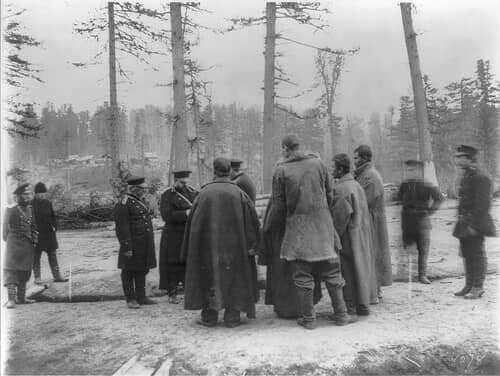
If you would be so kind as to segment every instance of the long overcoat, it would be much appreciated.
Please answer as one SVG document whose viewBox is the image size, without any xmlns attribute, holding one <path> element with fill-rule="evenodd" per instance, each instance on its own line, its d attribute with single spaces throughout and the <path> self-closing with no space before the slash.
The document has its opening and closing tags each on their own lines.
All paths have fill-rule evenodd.
<svg viewBox="0 0 500 376">
<path fill-rule="evenodd" d="M 4 261 L 2 267 L 4 269 L 18 271 L 31 271 L 33 265 L 34 255 L 34 251 L 37 240 L 37 234 L 36 223 L 33 217 L 31 204 L 26 208 L 27 214 L 24 213 L 18 205 L 14 206 L 6 209 L 3 225 L 3 239 L 6 243 Z"/>
<path fill-rule="evenodd" d="M 335 248 L 336 239 L 334 225 L 329 207 L 332 201 L 332 183 L 326 167 L 318 157 L 302 154 L 298 154 L 285 160 L 277 167 L 273 177 L 272 188 L 272 208 L 269 215 L 270 226 L 278 227 L 284 223 L 285 231 L 281 246 L 280 257 L 288 261 L 301 260 L 310 262 L 328 260 L 339 260 Z"/>
<path fill-rule="evenodd" d="M 116 204 L 114 212 L 115 226 L 115 231 L 120 245 L 118 259 L 118 268 L 131 271 L 141 271 L 145 272 L 156 267 L 156 258 L 154 242 L 154 236 L 150 208 L 142 201 L 138 198 L 130 194 L 126 194 L 120 202 Z M 125 256 L 126 251 L 132 251 L 132 257 Z"/>
<path fill-rule="evenodd" d="M 254 184 L 248 175 L 243 172 L 239 172 L 233 177 L 232 181 L 234 181 L 240 189 L 242 189 L 250 198 L 253 203 L 255 203 L 256 199 L 256 189 Z"/>
<path fill-rule="evenodd" d="M 254 206 L 248 196 L 228 178 L 217 178 L 212 182 L 206 184 L 196 198 L 188 218 L 182 250 L 182 258 L 186 260 L 185 297 L 185 310 L 195 310 L 206 308 L 217 310 L 228 308 L 246 312 L 248 317 L 255 317 L 255 303 L 258 299 L 257 278 L 255 256 L 249 256 L 249 250 L 257 248 L 259 240 L 259 222 Z"/>
<path fill-rule="evenodd" d="M 479 236 L 496 236 L 496 231 L 495 226 L 489 211 L 490 211 L 492 196 L 492 186 L 491 179 L 477 168 L 469 168 L 464 171 L 460 184 L 459 193 L 458 220 L 454 230 L 453 235 L 458 238 L 463 238 L 470 237 L 469 228 L 474 229 Z"/>
<path fill-rule="evenodd" d="M 366 197 L 370 214 L 372 230 L 372 253 L 374 254 L 375 268 L 377 275 L 377 279 L 379 286 L 388 286 L 392 284 L 392 275 L 391 256 L 389 246 L 387 224 L 385 210 L 384 190 L 382 178 L 376 169 L 369 163 L 365 163 L 355 171 L 355 178 L 364 190 Z"/>
<path fill-rule="evenodd" d="M 57 222 L 55 213 L 52 204 L 49 200 L 40 198 L 33 198 L 32 204 L 34 215 L 39 233 L 38 238 L 37 249 L 40 251 L 52 252 L 59 248 L 56 235 L 57 227 Z"/>
<path fill-rule="evenodd" d="M 372 302 L 377 293 L 377 282 L 371 246 L 371 227 L 369 211 L 364 191 L 357 181 L 356 182 L 351 174 L 346 174 L 334 186 L 334 196 L 332 210 L 335 227 L 340 237 L 342 243 L 341 260 L 343 254 L 348 255 L 353 258 L 354 270 L 354 275 L 350 276 L 345 276 L 346 270 L 341 270 L 346 281 L 354 281 L 354 286 L 347 284 L 344 286 L 345 296 L 352 296 L 352 290 L 355 290 L 355 294 L 357 298 L 357 304 L 367 306 Z"/>
</svg>

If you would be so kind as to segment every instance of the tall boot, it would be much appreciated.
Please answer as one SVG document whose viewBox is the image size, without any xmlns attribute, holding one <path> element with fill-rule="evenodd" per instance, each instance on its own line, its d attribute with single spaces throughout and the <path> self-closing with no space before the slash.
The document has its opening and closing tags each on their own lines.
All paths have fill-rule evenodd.
<svg viewBox="0 0 500 376">
<path fill-rule="evenodd" d="M 479 299 L 484 293 L 483 284 L 484 286 L 485 275 L 486 271 L 487 261 L 484 251 L 472 257 L 472 263 L 474 271 L 473 276 L 472 285 L 472 289 L 466 294 L 464 296 L 465 299 Z"/>
<path fill-rule="evenodd" d="M 311 289 L 295 287 L 298 295 L 300 307 L 301 317 L 297 321 L 298 325 L 302 326 L 307 329 L 316 329 L 315 315 L 313 301 L 313 290 Z"/>
<path fill-rule="evenodd" d="M 349 315 L 344 299 L 342 287 L 336 286 L 331 286 L 327 283 L 327 289 L 329 293 L 334 313 L 334 315 L 330 318 L 336 325 L 341 326 L 357 321 L 357 315 Z"/>
<path fill-rule="evenodd" d="M 121 275 L 122 285 L 125 297 L 127 303 L 127 307 L 131 309 L 136 309 L 140 308 L 139 304 L 137 303 L 135 294 L 134 283 L 132 272 L 126 270 L 122 270 Z"/>
<path fill-rule="evenodd" d="M 473 279 L 471 267 L 469 259 L 463 257 L 463 261 L 465 274 L 465 286 L 459 291 L 453 294 L 456 296 L 463 296 L 470 292 L 472 288 L 472 283 Z"/>
<path fill-rule="evenodd" d="M 69 280 L 68 279 L 61 276 L 58 264 L 56 253 L 56 251 L 54 251 L 48 253 L 48 259 L 51 270 L 54 280 L 54 282 L 66 282 Z"/>
<path fill-rule="evenodd" d="M 36 249 L 35 251 L 33 264 L 34 282 L 36 284 L 42 284 L 41 277 L 40 265 L 41 257 L 41 253 L 40 251 Z"/>
<path fill-rule="evenodd" d="M 146 273 L 136 272 L 134 277 L 135 285 L 136 299 L 139 305 L 149 305 L 156 304 L 158 303 L 154 300 L 146 296 L 145 289 L 145 283 Z"/>
<path fill-rule="evenodd" d="M 21 284 L 20 282 L 17 288 L 17 304 L 29 304 L 34 303 L 34 300 L 28 299 L 26 299 L 26 282 L 22 282 Z"/>
<path fill-rule="evenodd" d="M 419 250 L 418 261 L 418 277 L 420 282 L 424 284 L 430 284 L 431 282 L 427 277 L 427 268 L 428 254 L 430 252 L 426 249 L 422 249 L 424 250 Z"/>
<path fill-rule="evenodd" d="M 8 295 L 8 300 L 6 304 L 6 308 L 11 309 L 16 307 L 16 300 L 17 286 L 14 284 L 9 284 L 5 287 L 7 287 Z"/>
</svg>

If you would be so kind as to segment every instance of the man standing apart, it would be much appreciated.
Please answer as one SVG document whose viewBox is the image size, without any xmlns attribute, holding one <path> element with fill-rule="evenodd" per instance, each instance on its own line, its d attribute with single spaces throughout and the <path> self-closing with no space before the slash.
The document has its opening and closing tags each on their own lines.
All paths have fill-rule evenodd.
<svg viewBox="0 0 500 376">
<path fill-rule="evenodd" d="M 231 180 L 235 182 L 240 189 L 241 189 L 250 197 L 251 201 L 255 204 L 256 198 L 256 189 L 254 184 L 250 178 L 247 174 L 241 170 L 241 164 L 244 163 L 240 160 L 234 159 L 231 162 L 231 175 L 230 173 Z"/>
<path fill-rule="evenodd" d="M 335 249 L 335 240 L 336 234 L 330 209 L 332 201 L 332 191 L 331 180 L 326 167 L 319 158 L 303 154 L 300 150 L 300 141 L 296 135 L 288 135 L 282 139 L 282 153 L 284 160 L 276 169 L 273 177 L 272 190 L 272 204 L 269 222 L 273 227 L 278 228 L 284 224 L 285 232 L 281 246 L 280 256 L 289 262 L 295 286 L 298 294 L 299 308 L 302 317 L 298 319 L 297 323 L 307 329 L 314 329 L 316 325 L 313 303 L 314 278 L 315 274 L 325 283 L 330 296 L 334 313 L 333 320 L 338 325 L 345 325 L 350 321 L 344 300 L 342 288 L 345 284 L 340 271 L 340 261 Z"/>
<path fill-rule="evenodd" d="M 495 236 L 496 231 L 489 210 L 491 205 L 492 191 L 492 186 L 490 178 L 480 171 L 477 164 L 477 158 L 478 150 L 471 146 L 463 145 L 457 148 L 456 163 L 464 172 L 460 183 L 459 194 L 458 220 L 452 235 L 460 240 L 460 249 L 464 262 L 466 281 L 464 288 L 454 295 L 462 296 L 466 299 L 479 299 L 484 293 L 483 287 L 487 265 L 487 260 L 484 242 L 484 236 Z"/>
<path fill-rule="evenodd" d="M 32 192 L 27 182 L 19 186 L 14 192 L 16 198 L 17 204 L 12 207 L 6 209 L 3 225 L 3 238 L 6 243 L 3 267 L 4 286 L 7 287 L 8 297 L 6 308 L 15 308 L 16 304 L 22 304 L 33 303 L 33 301 L 25 298 L 26 290 L 26 285 L 31 275 L 31 271 L 33 266 L 34 252 L 37 241 L 37 231 L 31 204 Z"/>
<path fill-rule="evenodd" d="M 157 304 L 154 300 L 147 297 L 145 293 L 146 275 L 151 269 L 156 267 L 156 260 L 153 229 L 150 209 L 143 200 L 146 188 L 145 179 L 142 177 L 130 176 L 127 181 L 129 191 L 125 193 L 123 198 L 115 207 L 115 229 L 120 245 L 118 260 L 118 268 L 122 270 L 121 274 L 122 284 L 128 308 L 135 309 L 140 308 L 140 305 Z"/>
<path fill-rule="evenodd" d="M 165 224 L 163 229 L 160 243 L 159 268 L 160 276 L 159 289 L 166 290 L 169 297 L 169 303 L 178 305 L 177 292 L 179 281 L 184 283 L 185 271 L 185 263 L 180 257 L 185 228 L 188 215 L 194 200 L 198 192 L 192 187 L 188 185 L 189 177 L 192 171 L 186 170 L 179 170 L 174 172 L 174 185 L 166 190 L 161 196 L 160 207 L 160 211 Z"/>
<path fill-rule="evenodd" d="M 354 152 L 354 162 L 356 169 L 354 173 L 355 178 L 359 183 L 365 192 L 371 219 L 372 235 L 373 240 L 372 247 L 372 257 L 374 258 L 375 268 L 377 278 L 378 298 L 382 299 L 381 286 L 388 286 L 392 284 L 392 274 L 391 257 L 389 248 L 387 227 L 385 209 L 384 190 L 382 178 L 372 164 L 372 152 L 369 146 L 365 145 L 360 145 Z M 376 297 L 373 297 L 372 303 L 376 303 Z"/>
<path fill-rule="evenodd" d="M 342 244 L 340 255 L 343 276 L 345 280 L 344 297 L 350 315 L 369 315 L 370 297 L 376 295 L 377 291 L 376 278 L 372 257 L 370 250 L 371 236 L 371 229 L 370 218 L 364 190 L 353 177 L 350 171 L 351 162 L 347 154 L 337 154 L 334 158 L 334 177 L 338 180 L 334 187 L 333 202 L 332 209 L 335 227 L 340 237 Z"/>
<path fill-rule="evenodd" d="M 424 162 L 416 160 L 409 160 L 405 162 L 407 169 L 407 179 L 403 181 L 399 189 L 398 195 L 398 199 L 402 204 L 402 211 L 401 218 L 403 245 L 406 248 L 416 243 L 418 254 L 418 278 L 421 283 L 426 284 L 431 283 L 427 276 L 427 263 L 430 245 L 430 233 L 432 228 L 429 216 L 435 212 L 443 201 L 443 197 L 438 188 L 429 184 L 424 181 Z"/>
<path fill-rule="evenodd" d="M 62 277 L 60 273 L 56 252 L 58 248 L 58 244 L 56 236 L 57 224 L 56 218 L 52 204 L 46 197 L 47 193 L 47 189 L 44 183 L 40 182 L 34 186 L 35 197 L 32 203 L 34 215 L 39 233 L 37 246 L 35 250 L 33 268 L 35 284 L 42 284 L 41 277 L 40 264 L 42 252 L 46 251 L 50 268 L 53 276 L 54 282 L 66 282 L 69 280 Z"/>
<path fill-rule="evenodd" d="M 197 322 L 202 326 L 213 327 L 217 325 L 218 311 L 224 309 L 224 322 L 227 327 L 234 327 L 240 325 L 240 311 L 246 312 L 249 318 L 255 318 L 255 304 L 258 299 L 255 259 L 255 250 L 259 240 L 259 223 L 254 206 L 248 196 L 230 180 L 230 160 L 223 158 L 216 158 L 213 163 L 215 176 L 214 180 L 202 188 L 194 203 L 187 221 L 182 254 L 182 258 L 186 260 L 185 297 L 185 310 L 201 310 L 201 320 Z"/>
</svg>

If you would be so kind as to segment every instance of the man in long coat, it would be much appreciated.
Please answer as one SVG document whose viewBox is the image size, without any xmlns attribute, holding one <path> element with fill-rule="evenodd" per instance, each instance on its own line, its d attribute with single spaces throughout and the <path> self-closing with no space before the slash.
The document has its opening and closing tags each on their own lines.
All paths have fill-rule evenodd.
<svg viewBox="0 0 500 376">
<path fill-rule="evenodd" d="M 382 178 L 371 162 L 372 158 L 372 152 L 369 146 L 365 145 L 360 145 L 354 152 L 354 162 L 356 169 L 354 172 L 354 176 L 365 192 L 371 219 L 372 233 L 372 252 L 374 259 L 378 288 L 378 298 L 382 298 L 381 287 L 392 285 L 392 274 L 391 257 L 389 247 L 387 226 L 385 210 L 384 190 Z M 377 303 L 377 296 L 374 296 L 371 303 Z"/>
<path fill-rule="evenodd" d="M 300 150 L 300 141 L 296 135 L 288 135 L 282 139 L 282 154 L 285 159 L 276 169 L 273 177 L 272 190 L 272 209 L 270 214 L 270 225 L 279 228 L 284 225 L 285 230 L 281 246 L 280 257 L 288 262 L 292 271 L 293 280 L 297 291 L 301 316 L 296 323 L 307 329 L 314 329 L 316 325 L 313 301 L 313 294 L 315 279 L 315 274 L 324 281 L 330 296 L 334 313 L 333 320 L 337 325 L 344 325 L 350 322 L 343 296 L 342 288 L 345 284 L 340 271 L 340 261 L 335 249 L 335 231 L 330 210 L 332 199 L 332 189 L 331 180 L 326 167 L 319 158 L 303 154 Z"/>
<path fill-rule="evenodd" d="M 342 247 L 340 254 L 342 269 L 342 274 L 345 280 L 344 296 L 349 314 L 369 315 L 370 298 L 377 293 L 376 275 L 374 270 L 371 249 L 371 228 L 369 212 L 364 190 L 353 177 L 350 171 L 351 162 L 347 154 L 338 154 L 333 158 L 334 166 L 333 174 L 337 181 L 334 188 L 332 209 L 335 227 L 341 239 Z"/>
<path fill-rule="evenodd" d="M 416 242 L 418 253 L 418 277 L 420 282 L 429 285 L 430 281 L 427 277 L 427 263 L 430 246 L 430 233 L 432 226 L 429 218 L 439 207 L 444 198 L 438 188 L 424 181 L 423 169 L 424 165 L 422 161 L 414 160 L 409 160 L 405 162 L 407 169 L 407 178 L 402 183 L 399 189 L 398 198 L 402 205 L 402 211 L 401 218 L 403 245 L 406 248 Z"/>
<path fill-rule="evenodd" d="M 174 185 L 166 190 L 161 196 L 160 207 L 160 212 L 165 223 L 162 233 L 160 244 L 159 267 L 160 278 L 159 289 L 166 290 L 169 297 L 169 302 L 173 304 L 178 304 L 179 302 L 177 298 L 178 286 L 180 282 L 184 283 L 185 271 L 185 262 L 180 258 L 181 250 L 187 218 L 196 196 L 198 192 L 192 187 L 188 185 L 190 170 L 179 170 L 174 172 Z"/>
<path fill-rule="evenodd" d="M 218 311 L 224 309 L 224 322 L 227 327 L 234 327 L 240 324 L 240 312 L 246 312 L 249 318 L 255 317 L 255 303 L 258 299 L 255 258 L 255 252 L 259 239 L 259 223 L 254 206 L 248 196 L 229 179 L 230 161 L 224 158 L 216 158 L 213 163 L 215 176 L 214 180 L 203 187 L 195 200 L 187 221 L 182 255 L 186 262 L 185 297 L 185 310 L 202 310 L 199 324 L 209 327 L 217 325 Z"/>
<path fill-rule="evenodd" d="M 243 163 L 241 160 L 233 159 L 231 161 L 231 175 L 230 173 L 231 180 L 235 182 L 240 189 L 241 189 L 249 196 L 254 204 L 256 200 L 256 189 L 254 184 L 250 178 L 245 172 L 241 170 L 241 164 Z"/>
<path fill-rule="evenodd" d="M 67 282 L 68 278 L 62 278 L 59 268 L 56 252 L 58 245 L 56 234 L 57 226 L 57 222 L 52 203 L 46 197 L 47 189 L 44 183 L 40 182 L 34 186 L 35 197 L 32 204 L 34 215 L 39 233 L 37 246 L 35 250 L 33 269 L 35 281 L 36 284 L 41 284 L 41 277 L 40 264 L 42 252 L 46 252 L 49 264 L 53 277 L 54 282 Z"/>
<path fill-rule="evenodd" d="M 8 295 L 7 308 L 15 308 L 16 304 L 22 304 L 33 303 L 33 301 L 25 298 L 26 284 L 30 278 L 33 265 L 34 253 L 38 234 L 31 204 L 32 192 L 28 183 L 24 183 L 13 192 L 16 197 L 17 204 L 6 209 L 3 225 L 3 239 L 6 243 L 4 260 L 2 265 L 3 269 L 4 286 L 7 287 Z"/>
<path fill-rule="evenodd" d="M 460 249 L 464 262 L 466 280 L 464 288 L 454 295 L 463 296 L 467 299 L 479 299 L 484 293 L 484 283 L 487 266 L 487 258 L 484 243 L 484 236 L 496 236 L 496 231 L 492 218 L 489 212 L 491 206 L 492 190 L 491 179 L 478 169 L 477 160 L 478 150 L 472 146 L 462 145 L 457 148 L 456 163 L 464 172 L 460 183 L 459 194 L 458 219 L 453 235 L 460 240 Z"/>
<path fill-rule="evenodd" d="M 146 276 L 149 270 L 156 267 L 156 259 L 153 229 L 150 209 L 143 200 L 146 188 L 144 177 L 130 176 L 127 181 L 129 191 L 115 207 L 114 213 L 115 221 L 115 230 L 120 246 L 118 258 L 118 268 L 122 270 L 121 275 L 123 290 L 129 308 L 136 309 L 143 305 L 156 304 L 156 301 L 146 297 L 145 289 L 146 283 Z"/>
</svg>

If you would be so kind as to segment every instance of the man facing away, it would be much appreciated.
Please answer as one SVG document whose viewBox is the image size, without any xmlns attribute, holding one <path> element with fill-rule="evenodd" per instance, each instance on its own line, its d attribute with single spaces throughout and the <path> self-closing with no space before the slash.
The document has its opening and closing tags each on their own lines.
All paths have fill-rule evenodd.
<svg viewBox="0 0 500 376">
<path fill-rule="evenodd" d="M 335 241 L 336 235 L 330 210 L 332 199 L 332 189 L 331 180 L 326 167 L 319 158 L 303 154 L 300 150 L 300 141 L 296 135 L 288 135 L 282 139 L 282 153 L 284 160 L 276 169 L 273 177 L 272 188 L 272 204 L 270 216 L 270 224 L 278 228 L 284 223 L 285 231 L 281 246 L 280 257 L 289 262 L 295 286 L 297 291 L 300 310 L 302 317 L 298 319 L 297 323 L 307 329 L 314 329 L 316 320 L 313 304 L 314 276 L 316 275 L 325 282 L 331 300 L 334 313 L 333 320 L 337 325 L 344 325 L 351 321 L 347 313 L 342 290 L 344 283 L 340 270 L 340 261 L 335 249 Z"/>
<path fill-rule="evenodd" d="M 174 304 L 178 304 L 177 294 L 178 286 L 180 282 L 184 283 L 185 271 L 185 262 L 180 259 L 182 245 L 187 218 L 196 196 L 198 192 L 188 184 L 191 171 L 187 170 L 178 170 L 173 172 L 174 178 L 174 185 L 166 190 L 161 196 L 160 207 L 160 212 L 165 223 L 162 233 L 160 243 L 159 268 L 160 276 L 159 289 L 166 290 L 169 297 L 169 303 Z"/>
<path fill-rule="evenodd" d="M 128 308 L 137 309 L 142 305 L 157 304 L 154 300 L 145 296 L 146 276 L 149 270 L 156 267 L 156 257 L 154 245 L 154 236 L 150 209 L 143 200 L 147 186 L 143 177 L 131 176 L 127 179 L 128 189 L 120 202 L 116 204 L 114 212 L 116 233 L 120 246 L 118 260 L 118 268 L 122 270 L 121 274 L 122 284 Z"/>
<path fill-rule="evenodd" d="M 182 258 L 186 260 L 185 297 L 185 310 L 201 310 L 201 319 L 198 324 L 212 328 L 217 325 L 219 311 L 224 309 L 224 324 L 231 328 L 240 325 L 240 312 L 246 312 L 249 318 L 255 318 L 255 304 L 258 298 L 255 257 L 255 249 L 259 240 L 259 223 L 254 206 L 249 197 L 234 183 L 230 181 L 230 160 L 223 158 L 216 158 L 213 163 L 215 176 L 213 181 L 203 186 L 195 200 L 186 224 L 185 235 L 182 248 Z"/>
<path fill-rule="evenodd" d="M 353 177 L 350 168 L 351 162 L 347 154 L 336 154 L 333 159 L 334 165 L 333 174 L 337 181 L 334 187 L 333 202 L 332 209 L 335 227 L 340 237 L 342 244 L 340 255 L 343 276 L 345 280 L 344 295 L 349 314 L 369 315 L 370 297 L 377 293 L 376 276 L 370 248 L 371 244 L 371 231 L 370 216 L 364 190 Z"/>
<path fill-rule="evenodd" d="M 40 264 L 42 252 L 46 252 L 49 264 L 53 277 L 54 282 L 66 282 L 69 280 L 62 277 L 60 273 L 56 252 L 58 245 L 56 234 L 57 228 L 57 222 L 52 203 L 46 197 L 47 193 L 47 189 L 44 183 L 40 182 L 34 186 L 35 197 L 32 204 L 34 215 L 39 233 L 38 236 L 38 242 L 35 250 L 33 268 L 35 284 L 42 284 L 41 275 Z"/>
<path fill-rule="evenodd" d="M 372 163 L 372 153 L 371 148 L 367 145 L 360 145 L 354 152 L 354 162 L 356 169 L 354 172 L 354 176 L 365 192 L 371 218 L 372 234 L 373 241 L 372 250 L 377 278 L 378 298 L 382 298 L 382 294 L 381 287 L 392 285 L 392 274 L 391 257 L 389 248 L 387 227 L 385 209 L 383 181 L 380 175 Z M 377 297 L 372 298 L 372 303 L 377 303 Z"/>
<path fill-rule="evenodd" d="M 479 299 L 484 293 L 484 283 L 487 266 L 487 258 L 484 243 L 484 236 L 495 236 L 496 232 L 489 210 L 491 206 L 492 190 L 491 180 L 478 167 L 477 156 L 478 150 L 472 146 L 462 145 L 457 148 L 456 163 L 463 171 L 459 192 L 458 220 L 452 235 L 460 240 L 460 249 L 464 262 L 466 280 L 464 288 L 454 295 L 462 296 L 466 299 Z"/>
<path fill-rule="evenodd" d="M 249 196 L 254 204 L 256 200 L 256 189 L 254 184 L 250 178 L 245 172 L 241 170 L 241 164 L 243 163 L 241 160 L 233 159 L 231 161 L 231 172 L 230 174 L 231 180 L 235 182 L 240 189 L 241 189 Z"/>
</svg>

